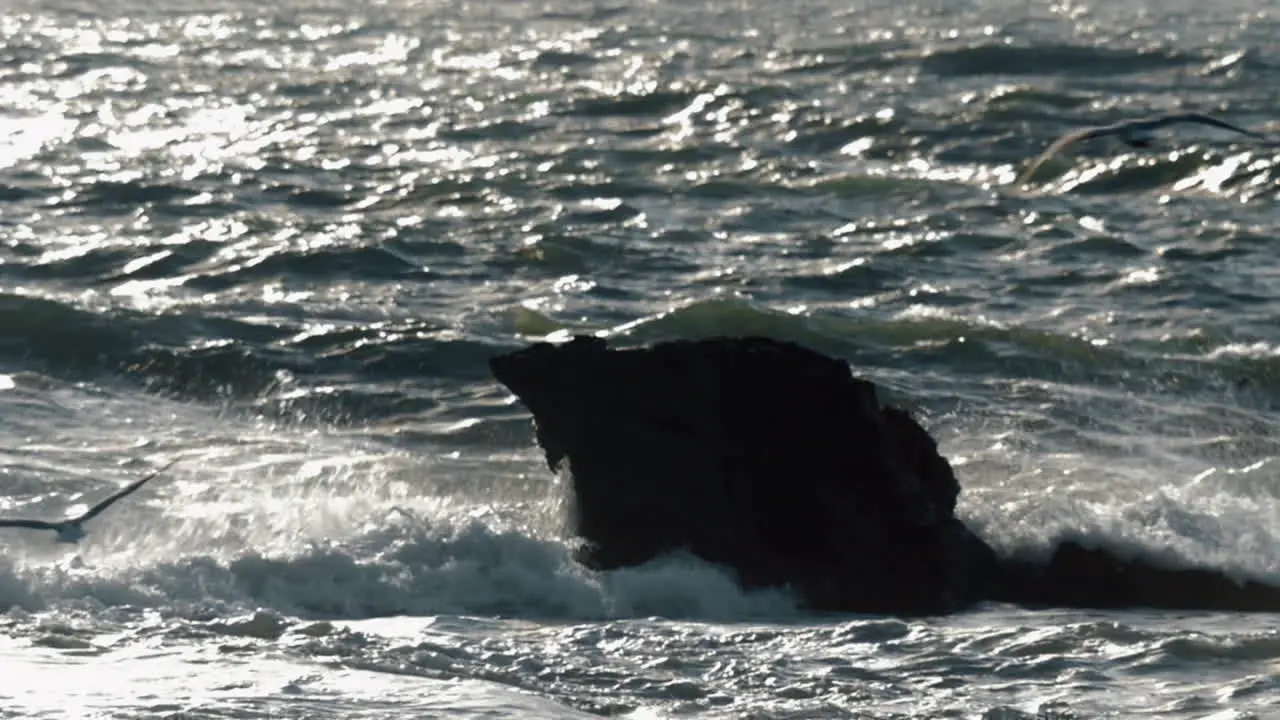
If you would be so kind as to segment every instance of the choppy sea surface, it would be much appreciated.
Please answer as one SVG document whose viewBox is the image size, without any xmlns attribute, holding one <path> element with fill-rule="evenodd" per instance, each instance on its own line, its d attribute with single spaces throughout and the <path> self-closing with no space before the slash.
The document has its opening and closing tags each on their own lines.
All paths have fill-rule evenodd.
<svg viewBox="0 0 1280 720">
<path fill-rule="evenodd" d="M 0 516 L 51 517 L 78 510 L 163 462 L 181 463 L 93 521 L 79 546 L 55 544 L 48 532 L 0 529 L 0 717 L 205 718 L 1094 718 L 1266 718 L 1280 702 L 1280 635 L 1274 614 L 1028 611 L 996 604 L 942 619 L 807 615 L 784 592 L 740 593 L 718 569 L 679 556 L 603 575 L 573 565 L 560 518 L 562 490 L 534 446 L 528 413 L 487 373 L 488 356 L 570 332 L 601 333 L 624 345 L 717 334 L 768 334 L 842 357 L 919 416 L 958 470 L 963 518 L 1001 549 L 1044 548 L 1063 536 L 1280 581 L 1280 259 L 1280 151 L 1215 131 L 1176 130 L 1142 151 L 1101 141 L 1048 164 L 1022 187 L 1015 174 L 1063 132 L 1161 110 L 1200 110 L 1265 130 L 1280 112 L 1280 3 L 1265 1 L 773 0 L 249 2 L 10 0 L 0 21 Z"/>
</svg>

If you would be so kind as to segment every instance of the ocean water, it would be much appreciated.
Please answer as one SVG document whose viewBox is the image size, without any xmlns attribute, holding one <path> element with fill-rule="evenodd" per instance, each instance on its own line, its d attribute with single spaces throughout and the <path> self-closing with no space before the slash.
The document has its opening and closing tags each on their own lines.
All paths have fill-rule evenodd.
<svg viewBox="0 0 1280 720">
<path fill-rule="evenodd" d="M 1271 1 L 763 0 L 246 1 L 8 0 L 0 31 L 0 516 L 52 517 L 81 508 L 167 460 L 182 462 L 94 520 L 79 546 L 55 545 L 48 533 L 0 528 L 0 718 L 983 718 L 1269 718 L 1280 703 L 1280 635 L 1275 616 L 1213 613 L 1034 611 L 992 604 L 950 617 L 913 620 L 803 613 L 785 592 L 741 593 L 718 569 L 681 556 L 602 575 L 574 566 L 562 525 L 563 485 L 546 471 L 525 410 L 488 375 L 487 357 L 567 332 L 599 332 L 621 345 L 717 334 L 771 334 L 841 357 L 921 418 L 961 477 L 960 515 L 1002 550 L 1033 550 L 1073 536 L 1176 563 L 1203 563 L 1280 583 L 1280 330 L 1280 151 L 1213 131 L 1177 130 L 1146 151 L 1101 143 L 1049 163 L 1027 188 L 1012 183 L 1019 169 L 1064 131 L 1163 110 L 1200 110 L 1265 130 L 1280 111 L 1280 4 Z"/>
</svg>

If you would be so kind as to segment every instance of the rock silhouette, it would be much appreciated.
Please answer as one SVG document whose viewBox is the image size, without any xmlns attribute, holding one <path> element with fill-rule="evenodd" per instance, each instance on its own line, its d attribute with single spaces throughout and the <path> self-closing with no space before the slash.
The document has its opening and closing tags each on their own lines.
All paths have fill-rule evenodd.
<svg viewBox="0 0 1280 720">
<path fill-rule="evenodd" d="M 1280 612 L 1280 588 L 1253 580 L 1238 581 L 1219 571 L 1207 568 L 1166 568 L 1100 548 L 1088 548 L 1072 540 L 1059 544 L 1047 563 L 1007 559 L 1001 562 L 1001 580 L 993 586 L 992 599 L 1032 607 L 1068 607 L 1112 610 L 1137 607 L 1182 610 L 1219 610 L 1245 612 Z"/>
<path fill-rule="evenodd" d="M 638 564 L 680 549 L 732 569 L 746 588 L 790 586 L 813 610 L 908 615 L 948 613 L 988 600 L 1028 605 L 1111 608 L 1136 606 L 1280 611 L 1280 589 L 1257 583 L 1238 584 L 1216 571 L 1166 569 L 1066 542 L 1044 563 L 1000 557 L 953 514 L 961 487 L 932 437 L 905 410 L 881 405 L 874 384 L 854 377 L 848 364 L 792 343 L 756 337 L 667 342 L 644 348 L 610 349 L 602 338 L 579 336 L 564 344 L 541 343 L 490 359 L 490 370 L 533 414 L 536 438 L 553 472 L 566 462 L 572 488 L 571 527 L 584 543 L 577 560 L 594 569 L 609 569 Z"/>
</svg>

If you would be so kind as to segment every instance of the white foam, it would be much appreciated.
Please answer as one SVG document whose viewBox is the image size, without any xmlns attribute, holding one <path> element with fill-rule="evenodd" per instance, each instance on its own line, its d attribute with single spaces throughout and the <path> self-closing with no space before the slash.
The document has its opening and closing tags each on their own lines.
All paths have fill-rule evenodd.
<svg viewBox="0 0 1280 720">
<path fill-rule="evenodd" d="M 982 468 L 986 472 L 1006 472 L 1002 478 L 961 472 L 964 491 L 959 514 L 980 534 L 1002 551 L 1020 551 L 1043 557 L 1060 541 L 1074 540 L 1175 567 L 1202 566 L 1280 583 L 1280 488 L 1271 463 L 1254 461 L 1235 469 L 1223 463 L 1204 469 L 1204 462 L 1183 457 L 1180 470 L 1174 457 L 1152 449 L 1109 463 L 1105 457 L 1066 456 L 1038 458 L 1026 468 Z"/>
<path fill-rule="evenodd" d="M 491 514 L 462 512 L 442 504 L 434 508 L 420 507 L 415 521 L 374 512 L 348 537 L 306 540 L 292 550 L 268 552 L 253 549 L 212 551 L 194 544 L 183 554 L 171 546 L 162 554 L 139 546 L 76 568 L 66 562 L 20 564 L 0 570 L 0 602 L 31 608 L 123 605 L 162 608 L 188 615 L 263 607 L 303 616 L 354 618 L 390 615 L 462 614 L 579 619 L 662 616 L 730 619 L 795 611 L 792 599 L 780 592 L 743 593 L 723 570 L 689 557 L 663 557 L 647 565 L 606 573 L 590 573 L 572 560 L 569 544 L 553 537 L 541 537 Z"/>
</svg>

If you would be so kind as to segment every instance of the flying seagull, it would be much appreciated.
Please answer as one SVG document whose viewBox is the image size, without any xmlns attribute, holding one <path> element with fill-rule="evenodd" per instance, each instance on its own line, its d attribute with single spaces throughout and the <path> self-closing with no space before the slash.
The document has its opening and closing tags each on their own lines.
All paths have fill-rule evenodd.
<svg viewBox="0 0 1280 720">
<path fill-rule="evenodd" d="M 146 476 L 131 483 L 119 491 L 101 501 L 79 516 L 55 522 L 24 519 L 0 519 L 0 527 L 16 527 L 54 531 L 57 535 L 55 541 L 61 543 L 76 543 L 86 535 L 82 525 L 105 510 L 115 502 L 139 489 L 142 485 L 154 478 L 179 461 L 173 460 Z"/>
<path fill-rule="evenodd" d="M 1019 184 L 1025 183 L 1045 161 L 1074 143 L 1108 136 L 1116 136 L 1120 141 L 1133 148 L 1147 148 L 1153 143 L 1156 131 L 1173 124 L 1186 123 L 1205 125 L 1245 135 L 1258 140 L 1269 140 L 1266 136 L 1202 113 L 1186 112 L 1156 115 L 1103 126 L 1087 128 L 1067 134 L 1056 141 L 1025 170 L 1018 179 Z"/>
</svg>

